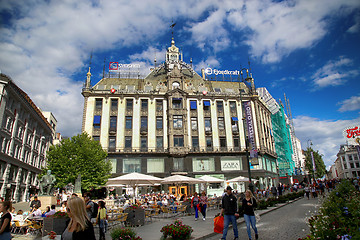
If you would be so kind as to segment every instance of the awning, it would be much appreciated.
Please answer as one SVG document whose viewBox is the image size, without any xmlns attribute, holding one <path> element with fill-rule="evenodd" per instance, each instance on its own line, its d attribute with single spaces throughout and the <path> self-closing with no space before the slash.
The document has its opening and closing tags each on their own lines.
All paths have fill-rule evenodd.
<svg viewBox="0 0 360 240">
<path fill-rule="evenodd" d="M 232 121 L 238 121 L 238 118 L 236 117 L 232 117 Z"/>
<path fill-rule="evenodd" d="M 210 101 L 208 100 L 204 100 L 204 106 L 210 106 Z"/>
<path fill-rule="evenodd" d="M 195 101 L 190 101 L 190 109 L 192 110 L 196 110 L 197 108 L 197 102 Z"/>
<path fill-rule="evenodd" d="M 101 116 L 100 115 L 96 115 L 94 116 L 94 120 L 93 124 L 100 124 L 101 120 Z"/>
</svg>

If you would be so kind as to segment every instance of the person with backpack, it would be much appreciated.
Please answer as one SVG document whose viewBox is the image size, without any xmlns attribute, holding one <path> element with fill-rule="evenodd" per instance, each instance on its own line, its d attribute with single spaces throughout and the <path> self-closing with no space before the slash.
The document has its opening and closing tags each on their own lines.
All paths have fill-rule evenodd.
<svg viewBox="0 0 360 240">
<path fill-rule="evenodd" d="M 95 218 L 96 219 L 98 212 L 98 204 L 92 201 L 91 202 L 90 193 L 88 192 L 84 194 L 84 197 L 86 208 L 87 213 L 90 220 Z"/>
<path fill-rule="evenodd" d="M 198 196 L 197 192 L 195 192 L 191 201 L 191 208 L 194 208 L 195 212 L 195 221 L 199 220 L 198 219 L 198 214 L 200 199 Z"/>
</svg>

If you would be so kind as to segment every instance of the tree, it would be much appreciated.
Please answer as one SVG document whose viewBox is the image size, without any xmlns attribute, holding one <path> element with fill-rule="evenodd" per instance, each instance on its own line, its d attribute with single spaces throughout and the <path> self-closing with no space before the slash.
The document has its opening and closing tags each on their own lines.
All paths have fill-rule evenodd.
<svg viewBox="0 0 360 240">
<path fill-rule="evenodd" d="M 323 154 L 322 156 L 318 151 L 315 151 L 310 147 L 309 146 L 305 152 L 304 150 L 306 158 L 305 159 L 305 167 L 313 177 L 313 173 L 314 175 L 311 153 L 312 151 L 313 155 L 316 169 L 315 176 L 316 178 L 320 178 L 323 177 L 326 173 L 326 167 L 322 158 Z"/>
<path fill-rule="evenodd" d="M 51 146 L 47 154 L 48 160 L 47 168 L 43 170 L 43 175 L 49 168 L 56 177 L 56 187 L 62 188 L 70 183 L 74 184 L 78 174 L 81 174 L 81 187 L 85 190 L 89 190 L 105 184 L 110 175 L 111 167 L 111 163 L 106 160 L 107 152 L 103 150 L 99 142 L 91 139 L 87 133 L 83 133 L 72 137 L 71 139 L 65 139 L 61 141 L 59 145 Z"/>
</svg>

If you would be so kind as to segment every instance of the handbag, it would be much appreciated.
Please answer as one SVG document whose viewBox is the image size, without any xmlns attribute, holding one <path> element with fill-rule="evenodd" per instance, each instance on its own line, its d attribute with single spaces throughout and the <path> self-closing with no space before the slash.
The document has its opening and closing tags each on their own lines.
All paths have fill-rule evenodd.
<svg viewBox="0 0 360 240">
<path fill-rule="evenodd" d="M 222 234 L 223 233 L 224 223 L 224 217 L 220 215 L 220 216 L 214 218 L 214 232 Z"/>
<path fill-rule="evenodd" d="M 260 214 L 256 211 L 253 209 L 256 221 L 257 222 L 259 222 L 261 219 Z M 253 198 L 251 200 L 253 205 Z"/>
</svg>

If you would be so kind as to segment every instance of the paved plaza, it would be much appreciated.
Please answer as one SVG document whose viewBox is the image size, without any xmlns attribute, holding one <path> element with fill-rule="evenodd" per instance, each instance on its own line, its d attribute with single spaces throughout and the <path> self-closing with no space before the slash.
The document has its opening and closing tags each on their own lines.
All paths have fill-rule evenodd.
<svg viewBox="0 0 360 240">
<path fill-rule="evenodd" d="M 309 229 L 307 225 L 307 219 L 316 212 L 319 206 L 319 199 L 311 199 L 302 198 L 283 204 L 279 204 L 275 207 L 271 207 L 265 210 L 258 210 L 261 216 L 261 221 L 257 225 L 259 233 L 259 239 L 268 240 L 276 239 L 285 240 L 297 239 L 305 236 L 309 233 Z M 178 218 L 182 220 L 185 224 L 189 225 L 193 228 L 192 239 L 206 239 L 213 240 L 222 238 L 220 234 L 214 233 L 213 228 L 213 217 L 221 211 L 212 209 L 207 212 L 207 217 L 205 221 L 201 220 L 195 221 L 193 216 L 179 216 L 168 218 L 153 218 L 152 222 L 148 222 L 143 226 L 137 227 L 136 230 L 137 234 L 144 240 L 157 240 L 161 238 L 161 234 L 160 229 L 165 225 L 171 223 Z M 248 239 L 246 231 L 246 227 L 243 218 L 238 219 L 239 239 Z M 40 239 L 42 238 L 29 235 L 23 235 L 15 234 L 14 239 Z M 234 239 L 233 230 L 229 229 L 227 239 Z M 22 206 L 23 208 L 28 206 L 28 203 L 22 203 L 14 205 L 16 208 Z M 106 239 L 111 240 L 110 234 L 111 230 L 106 234 Z M 98 229 L 96 228 L 96 235 L 98 240 Z M 252 231 L 253 237 L 254 239 L 254 234 Z"/>
</svg>

